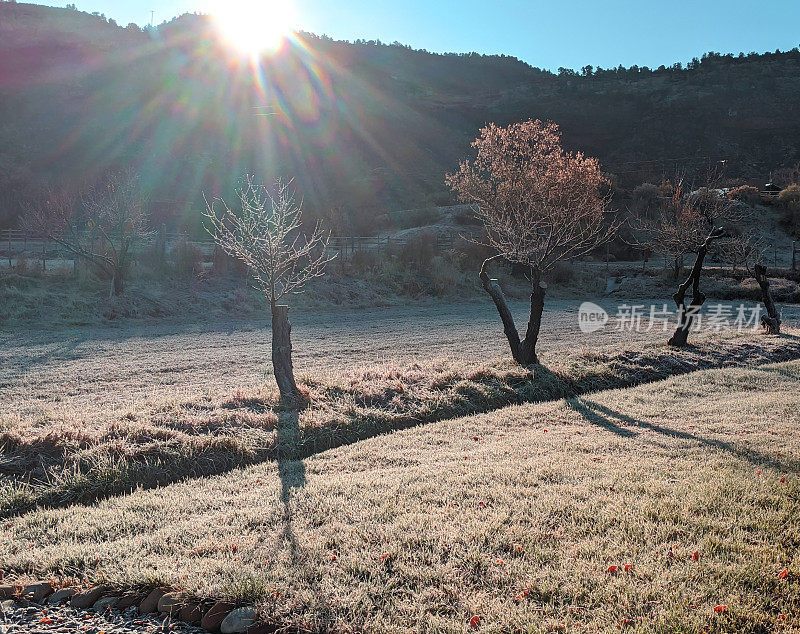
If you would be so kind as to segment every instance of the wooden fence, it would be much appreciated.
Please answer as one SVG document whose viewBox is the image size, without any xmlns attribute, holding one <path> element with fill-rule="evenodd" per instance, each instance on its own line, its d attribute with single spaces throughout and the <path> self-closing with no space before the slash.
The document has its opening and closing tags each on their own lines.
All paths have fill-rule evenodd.
<svg viewBox="0 0 800 634">
<path fill-rule="evenodd" d="M 63 246 L 23 230 L 8 229 L 0 231 L 0 265 L 13 266 L 20 257 L 40 263 L 45 270 L 48 260 L 72 261 L 74 256 Z M 328 246 L 328 251 L 346 259 L 357 253 L 366 252 L 383 252 L 390 253 L 395 249 L 403 248 L 409 241 L 410 237 L 338 236 L 331 236 Z M 166 254 L 171 253 L 177 244 L 184 241 L 201 251 L 205 259 L 212 259 L 215 248 L 214 242 L 189 240 L 186 235 L 174 232 L 159 233 L 152 242 L 140 244 L 140 252 L 156 244 L 162 244 Z M 454 234 L 446 232 L 438 233 L 431 245 L 439 253 L 452 250 L 455 239 Z"/>
</svg>

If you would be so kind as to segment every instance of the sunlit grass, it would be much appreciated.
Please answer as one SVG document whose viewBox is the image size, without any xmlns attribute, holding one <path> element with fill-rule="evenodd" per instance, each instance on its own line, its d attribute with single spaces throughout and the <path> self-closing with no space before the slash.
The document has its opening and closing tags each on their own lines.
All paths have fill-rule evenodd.
<svg viewBox="0 0 800 634">
<path fill-rule="evenodd" d="M 702 630 L 733 632 L 785 631 L 800 626 L 800 503 L 799 362 L 752 369 L 710 370 L 640 387 L 541 404 L 513 406 L 487 414 L 438 422 L 319 454 L 302 461 L 289 459 L 108 500 L 93 506 L 31 512 L 0 527 L 3 566 L 49 574 L 79 574 L 121 585 L 165 583 L 202 596 L 229 596 L 256 602 L 265 618 L 285 625 L 385 632 L 416 631 L 463 632 L 476 614 L 482 631 L 616 631 L 619 626 L 636 631 L 695 632 Z"/>
</svg>

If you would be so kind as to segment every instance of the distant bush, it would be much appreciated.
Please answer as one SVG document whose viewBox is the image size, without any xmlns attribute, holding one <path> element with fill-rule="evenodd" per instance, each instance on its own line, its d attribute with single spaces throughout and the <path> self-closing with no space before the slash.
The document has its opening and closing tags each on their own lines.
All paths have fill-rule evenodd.
<svg viewBox="0 0 800 634">
<path fill-rule="evenodd" d="M 200 273 L 202 269 L 203 255 L 202 251 L 186 239 L 181 238 L 173 248 L 172 253 L 173 264 L 176 277 L 183 279 L 189 279 Z"/>
<path fill-rule="evenodd" d="M 349 264 L 352 272 L 361 274 L 368 273 L 374 273 L 380 269 L 382 264 L 382 259 L 381 254 L 373 250 L 364 250 L 362 251 L 356 251 L 349 260 Z"/>
<path fill-rule="evenodd" d="M 564 261 L 560 261 L 554 266 L 550 275 L 550 281 L 555 284 L 562 285 L 569 285 L 575 278 L 575 271 L 574 267 L 571 263 Z"/>
<path fill-rule="evenodd" d="M 217 245 L 214 250 L 213 255 L 213 272 L 218 275 L 229 275 L 233 274 L 244 277 L 247 273 L 247 267 L 242 261 L 227 254 Z"/>
<path fill-rule="evenodd" d="M 778 200 L 781 205 L 782 206 L 787 209 L 797 209 L 800 205 L 800 185 L 792 184 L 781 191 L 778 196 Z"/>
<path fill-rule="evenodd" d="M 483 244 L 478 244 L 469 240 L 459 237 L 454 241 L 453 250 L 454 260 L 459 268 L 463 270 L 478 271 L 481 265 L 486 259 L 494 254 L 494 251 L 489 247 Z"/>
<path fill-rule="evenodd" d="M 446 295 L 459 285 L 462 276 L 452 258 L 448 258 L 443 256 L 436 256 L 431 260 L 430 275 L 432 288 L 434 295 Z"/>
<path fill-rule="evenodd" d="M 727 195 L 730 200 L 746 203 L 752 207 L 761 202 L 761 195 L 758 188 L 746 185 L 742 185 L 729 191 Z"/>
<path fill-rule="evenodd" d="M 669 180 L 663 180 L 658 187 L 659 191 L 661 197 L 667 199 L 672 199 L 675 193 L 675 187 L 673 183 Z"/>
<path fill-rule="evenodd" d="M 399 250 L 398 257 L 399 262 L 405 266 L 412 269 L 418 269 L 429 266 L 436 253 L 436 234 L 432 231 L 421 231 L 409 237 Z"/>
<path fill-rule="evenodd" d="M 781 207 L 786 210 L 786 219 L 790 225 L 794 233 L 800 232 L 800 185 L 794 184 L 789 186 L 780 192 L 778 197 L 778 201 Z"/>
<path fill-rule="evenodd" d="M 662 195 L 660 190 L 656 185 L 649 183 L 643 183 L 635 188 L 631 194 L 633 211 L 638 214 L 646 216 L 651 216 L 660 209 Z"/>
</svg>

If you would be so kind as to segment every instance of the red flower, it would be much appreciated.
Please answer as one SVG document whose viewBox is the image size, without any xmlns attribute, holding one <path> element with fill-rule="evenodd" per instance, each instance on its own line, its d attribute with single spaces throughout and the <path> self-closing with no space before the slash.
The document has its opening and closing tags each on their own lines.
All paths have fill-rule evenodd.
<svg viewBox="0 0 800 634">
<path fill-rule="evenodd" d="M 781 477 L 780 481 L 781 483 L 785 483 L 786 482 L 786 478 L 785 477 Z"/>
<path fill-rule="evenodd" d="M 625 572 L 629 572 L 632 568 L 632 564 L 625 564 L 623 568 Z"/>
<path fill-rule="evenodd" d="M 694 561 L 698 561 L 700 556 L 699 551 L 695 551 L 692 556 L 692 560 Z"/>
<path fill-rule="evenodd" d="M 783 569 L 778 575 L 779 580 L 780 579 L 784 579 L 788 577 L 788 573 L 789 574 L 787 569 Z"/>
<path fill-rule="evenodd" d="M 480 623 L 480 618 L 478 615 L 474 615 L 470 620 L 469 625 L 471 629 L 476 629 L 479 627 Z"/>
<path fill-rule="evenodd" d="M 760 470 L 759 468 L 756 472 L 757 475 L 760 475 L 762 472 L 761 468 Z"/>
<path fill-rule="evenodd" d="M 618 570 L 618 566 L 616 565 L 612 565 L 608 567 L 609 568 L 605 571 L 609 574 L 615 574 Z"/>
<path fill-rule="evenodd" d="M 713 608 L 715 612 L 719 613 L 723 613 L 727 611 L 727 605 L 718 605 Z"/>
</svg>

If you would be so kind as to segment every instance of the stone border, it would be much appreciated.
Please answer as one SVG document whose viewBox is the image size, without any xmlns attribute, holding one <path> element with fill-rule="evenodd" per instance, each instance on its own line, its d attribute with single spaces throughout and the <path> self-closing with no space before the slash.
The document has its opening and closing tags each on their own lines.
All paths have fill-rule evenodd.
<svg viewBox="0 0 800 634">
<path fill-rule="evenodd" d="M 72 586 L 59 587 L 51 582 L 39 580 L 26 584 L 10 584 L 0 585 L 0 600 L 4 607 L 10 602 L 26 602 L 46 606 L 60 605 L 69 602 L 70 606 L 77 609 L 93 609 L 101 612 L 113 609 L 121 611 L 137 606 L 139 615 L 158 613 L 189 625 L 199 626 L 209 632 L 227 634 L 271 634 L 279 630 L 278 626 L 258 621 L 255 606 L 241 605 L 227 601 L 202 601 L 162 587 L 152 589 L 149 593 L 128 591 L 118 591 L 106 586 L 94 586 L 82 589 Z"/>
</svg>

